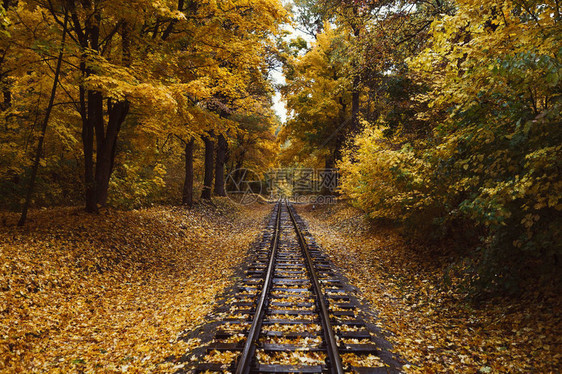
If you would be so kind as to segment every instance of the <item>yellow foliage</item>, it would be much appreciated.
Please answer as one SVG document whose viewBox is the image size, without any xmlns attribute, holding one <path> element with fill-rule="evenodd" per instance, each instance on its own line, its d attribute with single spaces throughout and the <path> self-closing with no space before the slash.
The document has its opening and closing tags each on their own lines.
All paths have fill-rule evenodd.
<svg viewBox="0 0 562 374">
<path fill-rule="evenodd" d="M 455 14 L 436 18 L 432 24 L 431 39 L 424 50 L 408 60 L 412 78 L 427 85 L 429 89 L 416 97 L 421 105 L 416 117 L 433 130 L 424 138 L 413 138 L 407 143 L 397 135 L 387 139 L 380 130 L 368 128 L 358 136 L 340 164 L 342 176 L 342 191 L 373 217 L 404 221 L 430 235 L 451 230 L 464 230 L 474 237 L 482 236 L 484 248 L 483 265 L 495 281 L 509 283 L 506 279 L 524 270 L 524 255 L 553 272 L 552 259 L 562 254 L 560 220 L 562 188 L 561 178 L 562 132 L 561 60 L 562 30 L 558 3 L 532 1 L 524 4 L 509 0 L 496 0 L 485 4 L 475 0 L 460 0 Z"/>
<path fill-rule="evenodd" d="M 0 304 L 0 330 L 2 337 L 0 344 L 0 372 L 149 372 L 153 373 L 176 372 L 181 366 L 179 358 L 199 345 L 198 341 L 182 341 L 181 336 L 185 330 L 196 329 L 213 309 L 216 299 L 227 286 L 234 267 L 238 265 L 251 241 L 260 233 L 263 219 L 270 209 L 266 206 L 256 206 L 235 211 L 200 208 L 189 210 L 161 207 L 123 212 L 108 210 L 99 215 L 90 215 L 73 208 L 62 208 L 31 212 L 32 222 L 25 230 L 4 226 L 0 228 L 0 281 L 2 285 Z M 4 214 L 1 219 L 12 224 L 17 218 L 15 214 Z M 223 249 L 209 252 L 210 247 Z"/>
<path fill-rule="evenodd" d="M 423 195 L 428 191 L 429 183 L 427 172 L 427 165 L 415 155 L 409 144 L 400 139 L 399 134 L 392 139 L 386 138 L 380 128 L 368 126 L 362 133 L 355 138 L 353 146 L 348 148 L 338 165 L 341 175 L 341 191 L 352 199 L 357 206 L 364 210 L 373 218 L 379 218 L 401 220 L 433 202 L 431 195 Z"/>
</svg>

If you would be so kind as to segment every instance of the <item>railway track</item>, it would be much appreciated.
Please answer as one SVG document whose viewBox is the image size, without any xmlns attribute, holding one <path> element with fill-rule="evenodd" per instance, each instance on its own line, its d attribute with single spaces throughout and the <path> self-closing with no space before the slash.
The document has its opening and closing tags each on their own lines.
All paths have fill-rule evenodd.
<svg viewBox="0 0 562 374">
<path fill-rule="evenodd" d="M 327 260 L 314 243 L 309 244 L 301 228 L 302 223 L 291 205 L 285 201 L 280 201 L 276 205 L 254 260 L 248 268 L 229 304 L 229 315 L 220 322 L 213 341 L 206 349 L 206 354 L 193 370 L 199 373 L 234 373 L 238 374 L 257 373 L 381 373 L 394 372 L 379 358 L 379 350 L 363 321 L 359 318 L 357 306 Z"/>
</svg>

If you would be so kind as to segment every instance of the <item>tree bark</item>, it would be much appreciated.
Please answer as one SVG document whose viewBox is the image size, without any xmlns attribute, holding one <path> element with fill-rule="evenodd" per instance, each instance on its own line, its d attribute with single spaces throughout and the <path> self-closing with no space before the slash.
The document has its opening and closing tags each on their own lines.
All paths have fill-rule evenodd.
<svg viewBox="0 0 562 374">
<path fill-rule="evenodd" d="M 80 103 L 82 115 L 82 138 L 84 158 L 85 193 L 86 203 L 86 211 L 90 213 L 94 213 L 98 211 L 95 191 L 94 168 L 94 161 L 93 157 L 94 151 L 94 132 L 93 127 L 86 113 L 86 94 L 84 88 L 80 86 Z"/>
<path fill-rule="evenodd" d="M 215 168 L 215 180 L 214 191 L 215 195 L 220 196 L 226 196 L 225 187 L 225 164 L 227 160 L 228 142 L 222 134 L 218 136 L 217 147 L 217 152 Z"/>
<path fill-rule="evenodd" d="M 97 213 L 100 205 L 105 206 L 107 201 L 109 181 L 113 169 L 116 150 L 117 138 L 122 124 L 129 110 L 129 103 L 126 99 L 115 103 L 107 98 L 107 105 L 108 121 L 106 126 L 104 119 L 104 97 L 100 91 L 87 90 L 81 85 L 80 90 L 80 109 L 82 120 L 82 139 L 84 151 L 85 169 L 86 212 Z M 90 49 L 98 52 L 100 48 L 99 40 L 101 16 L 98 10 L 88 19 L 83 32 L 76 9 L 73 3 L 69 3 L 75 32 L 83 50 Z M 123 64 L 127 67 L 130 63 L 130 35 L 129 25 L 125 22 L 122 27 Z M 82 60 L 80 66 L 84 79 L 94 73 Z M 94 162 L 94 148 L 96 157 Z"/>
<path fill-rule="evenodd" d="M 85 167 L 86 201 L 86 211 L 92 213 L 98 213 L 95 172 L 96 168 L 94 158 L 94 140 L 99 147 L 99 140 L 98 131 L 100 131 L 100 121 L 103 133 L 103 118 L 102 114 L 103 108 L 103 98 L 100 92 L 89 90 L 81 95 L 81 106 L 87 108 L 87 112 L 83 118 L 82 139 L 84 149 Z M 85 76 L 90 75 L 86 71 Z"/>
<path fill-rule="evenodd" d="M 191 207 L 193 204 L 193 181 L 194 177 L 193 162 L 193 156 L 195 143 L 195 139 L 193 137 L 190 141 L 185 144 L 185 176 L 182 197 L 182 204 Z"/>
<path fill-rule="evenodd" d="M 331 176 L 328 178 L 332 178 L 334 173 L 333 170 L 335 166 L 335 160 L 333 154 L 331 154 L 326 157 L 325 162 L 325 173 L 327 173 Z M 325 196 L 329 196 L 334 194 L 334 193 L 333 189 L 330 189 L 327 185 L 323 183 L 320 192 L 321 195 Z"/>
<path fill-rule="evenodd" d="M 86 118 L 83 122 L 83 137 L 85 161 L 86 199 L 86 212 L 98 213 L 97 181 L 96 178 L 99 154 L 94 162 L 94 141 L 97 154 L 102 146 L 104 132 L 103 105 L 103 96 L 101 92 L 94 90 L 87 90 L 85 100 L 84 107 L 87 107 Z M 81 47 L 85 49 L 89 48 L 95 51 L 99 51 L 99 15 L 97 11 L 92 17 L 88 18 L 81 43 Z M 87 77 L 93 74 L 92 70 L 83 63 L 83 75 Z M 74 28 L 81 29 L 80 25 L 76 23 Z M 74 14 L 73 14 L 74 19 L 79 19 Z"/>
<path fill-rule="evenodd" d="M 124 121 L 129 109 L 129 103 L 126 101 L 120 101 L 114 104 L 108 103 L 109 118 L 107 126 L 106 134 L 96 134 L 97 137 L 101 137 L 101 142 L 98 138 L 98 144 L 101 143 L 97 151 L 95 180 L 97 205 L 105 206 L 107 202 L 109 182 L 111 174 L 113 170 L 114 159 L 116 150 L 117 137 L 120 130 L 121 126 Z"/>
<path fill-rule="evenodd" d="M 107 128 L 104 122 L 104 97 L 100 91 L 88 90 L 81 84 L 79 90 L 80 100 L 80 112 L 82 120 L 82 139 L 84 155 L 85 188 L 86 196 L 86 212 L 98 213 L 98 204 L 106 205 L 109 181 L 113 168 L 116 150 L 117 137 L 121 126 L 129 110 L 129 103 L 125 100 L 114 103 L 108 99 L 108 119 Z M 80 64 L 80 70 L 84 79 L 96 73 L 87 64 L 87 50 L 94 51 L 100 53 L 100 24 L 102 20 L 101 8 L 96 7 L 90 8 L 91 2 L 78 3 L 71 1 L 66 3 L 71 16 L 72 26 L 77 41 L 82 51 L 82 60 Z M 122 26 L 122 40 L 123 64 L 127 67 L 130 63 L 130 27 L 125 21 Z M 83 27 L 81 23 L 77 4 L 94 11 L 91 15 L 87 17 Z M 55 9 L 51 7 L 51 12 L 55 15 Z M 97 156 L 94 162 L 94 148 Z"/>
<path fill-rule="evenodd" d="M 32 197 L 43 148 L 44 141 L 50 116 L 54 103 L 56 91 L 58 85 L 64 52 L 67 28 L 68 17 L 68 13 L 65 13 L 64 25 L 61 40 L 61 45 L 57 61 L 51 93 L 41 129 L 41 133 L 38 142 L 31 174 L 26 197 L 19 222 L 18 221 L 18 226 L 23 226 L 26 221 L 28 211 Z"/>
<path fill-rule="evenodd" d="M 130 67 L 131 61 L 131 45 L 130 40 L 131 28 L 128 22 L 124 21 L 121 28 L 122 46 L 122 62 L 125 67 Z"/>
<path fill-rule="evenodd" d="M 90 213 L 94 213 L 98 212 L 96 197 L 95 181 L 94 174 L 94 151 L 95 129 L 94 120 L 104 119 L 101 115 L 95 115 L 102 112 L 102 102 L 101 93 L 86 89 L 82 83 L 79 88 L 79 94 L 80 114 L 82 122 L 82 130 L 81 135 L 83 147 L 84 161 L 85 200 L 86 204 L 85 210 Z M 75 2 L 71 1 L 67 3 L 72 22 L 71 27 L 75 34 L 82 52 L 81 60 L 79 69 L 82 75 L 82 82 L 92 73 L 86 63 L 87 58 L 86 51 L 97 46 L 97 37 L 90 41 L 90 36 L 91 28 L 89 24 L 84 29 L 81 24 Z M 51 13 L 56 16 L 54 8 L 51 8 Z"/>
<path fill-rule="evenodd" d="M 246 152 L 246 150 L 242 151 L 238 158 L 237 157 L 236 164 L 234 170 L 234 174 L 231 180 L 230 178 L 229 181 L 232 185 L 229 185 L 229 188 L 235 189 L 236 187 L 233 183 L 237 185 L 239 185 L 241 179 L 242 169 Z"/>
<path fill-rule="evenodd" d="M 6 82 L 4 82 L 4 86 L 5 85 L 2 90 L 3 92 L 3 102 L 1 108 L 3 110 L 5 110 L 11 107 L 12 98 L 10 89 L 7 85 L 9 84 Z"/>
<path fill-rule="evenodd" d="M 204 177 L 204 183 L 201 198 L 209 200 L 211 196 L 213 178 L 214 154 L 214 143 L 209 136 L 205 136 L 201 139 L 203 139 L 205 146 L 205 154 Z"/>
<path fill-rule="evenodd" d="M 100 206 L 105 206 L 107 203 L 109 184 L 110 179 L 113 169 L 117 146 L 117 140 L 119 132 L 129 110 L 129 102 L 125 100 L 118 101 L 114 103 L 111 99 L 107 99 L 107 106 L 108 120 L 107 127 L 104 126 L 103 120 L 94 119 L 96 126 L 97 153 L 95 175 L 96 203 Z M 131 61 L 130 40 L 130 26 L 127 22 L 123 22 L 121 29 L 122 43 L 122 61 L 124 66 L 130 66 Z M 103 114 L 102 108 L 99 113 Z"/>
</svg>

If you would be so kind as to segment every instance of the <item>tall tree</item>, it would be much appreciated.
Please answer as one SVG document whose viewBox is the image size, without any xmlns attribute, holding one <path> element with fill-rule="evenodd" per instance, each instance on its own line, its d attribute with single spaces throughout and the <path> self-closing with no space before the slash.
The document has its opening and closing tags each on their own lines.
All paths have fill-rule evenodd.
<svg viewBox="0 0 562 374">
<path fill-rule="evenodd" d="M 525 278 L 553 274 L 562 252 L 560 222 L 560 148 L 562 133 L 559 128 L 561 86 L 559 77 L 561 36 L 560 5 L 556 2 L 522 2 L 503 0 L 485 4 L 472 0 L 458 0 L 454 8 L 444 2 L 424 2 L 408 17 L 397 16 L 379 23 L 373 29 L 386 34 L 385 45 L 379 45 L 378 51 L 388 51 L 392 43 L 400 46 L 397 51 L 379 57 L 381 74 L 372 81 L 383 85 L 375 94 L 379 114 L 348 150 L 339 166 L 342 172 L 342 190 L 372 217 L 389 219 L 404 223 L 410 231 L 427 237 L 454 236 L 460 242 L 480 247 L 475 253 L 479 282 L 484 289 L 502 286 L 514 291 Z M 400 66 L 399 61 L 406 58 L 409 64 Z"/>
<path fill-rule="evenodd" d="M 39 168 L 44 142 L 49 121 L 52 110 L 55 103 L 56 92 L 59 84 L 59 80 L 65 48 L 68 20 L 68 12 L 65 12 L 63 24 L 62 35 L 60 45 L 60 50 L 57 58 L 53 81 L 52 89 L 44 118 L 42 122 L 41 131 L 37 145 L 34 161 L 32 166 L 32 170 L 28 186 L 27 194 L 26 196 L 18 226 L 22 226 L 25 224 L 36 181 L 37 173 Z"/>
<path fill-rule="evenodd" d="M 60 23 L 60 9 L 62 4 L 67 4 L 71 20 L 71 39 L 76 42 L 79 54 L 78 66 L 81 77 L 79 81 L 79 112 L 82 119 L 82 139 L 84 158 L 84 171 L 86 198 L 86 211 L 96 212 L 99 205 L 105 205 L 107 201 L 109 182 L 113 170 L 119 133 L 129 111 L 131 103 L 127 96 L 132 94 L 131 87 L 127 80 L 134 79 L 130 66 L 132 62 L 131 32 L 136 28 L 142 37 L 143 32 L 137 18 L 139 14 L 146 24 L 152 21 L 145 13 L 136 13 L 124 4 L 117 4 L 102 0 L 93 0 L 79 3 L 72 1 L 60 3 L 36 1 L 50 11 L 56 22 Z M 116 58 L 116 39 L 120 39 L 120 58 Z M 120 94 L 116 94 L 115 87 L 122 86 Z M 111 71 L 117 73 L 110 78 L 107 74 Z M 153 4 L 147 3 L 149 9 Z"/>
<path fill-rule="evenodd" d="M 193 204 L 193 184 L 194 176 L 193 161 L 193 157 L 195 145 L 195 139 L 191 138 L 188 142 L 185 142 L 185 176 L 182 195 L 182 204 L 191 207 Z"/>
<path fill-rule="evenodd" d="M 219 134 L 217 138 L 217 149 L 215 167 L 215 180 L 214 191 L 215 195 L 220 196 L 226 196 L 225 185 L 225 163 L 227 162 L 228 142 L 222 134 Z"/>
<path fill-rule="evenodd" d="M 203 187 L 201 195 L 201 198 L 207 200 L 211 199 L 212 186 L 213 182 L 214 170 L 214 148 L 213 134 L 211 133 L 207 135 L 202 137 L 205 146 L 204 149 L 204 180 Z"/>
<path fill-rule="evenodd" d="M 254 82 L 266 82 L 268 50 L 272 44 L 271 36 L 279 31 L 279 25 L 286 20 L 286 12 L 277 0 L 235 1 L 231 3 L 139 0 L 134 4 L 102 0 L 71 1 L 65 0 L 22 0 L 9 3 L 0 41 L 0 73 L 4 90 L 0 119 L 4 131 L 0 133 L 0 202 L 20 201 L 22 176 L 31 171 L 33 162 L 28 145 L 37 139 L 35 135 L 47 106 L 57 52 L 52 49 L 61 33 L 65 7 L 69 10 L 67 49 L 61 69 L 54 107 L 51 114 L 52 129 L 45 138 L 41 163 L 49 171 L 36 181 L 43 190 L 35 196 L 45 204 L 79 201 L 74 191 L 84 188 L 87 211 L 95 212 L 105 204 L 130 199 L 137 205 L 163 186 L 163 177 L 166 173 L 165 156 L 161 152 L 161 146 L 170 134 L 176 134 L 185 140 L 197 139 L 210 132 L 237 137 L 237 123 L 217 117 L 216 106 L 242 113 L 253 112 L 257 98 L 249 89 Z M 186 153 L 183 145 L 176 150 L 179 155 Z M 77 168 L 83 168 L 81 179 L 76 172 Z"/>
<path fill-rule="evenodd" d="M 287 59 L 285 70 L 287 84 L 282 89 L 288 108 L 293 114 L 281 132 L 281 139 L 298 139 L 300 144 L 305 147 L 296 146 L 292 149 L 301 154 L 301 159 L 314 155 L 322 159 L 327 167 L 333 167 L 338 156 L 344 141 L 350 130 L 349 126 L 351 118 L 351 83 L 345 72 L 345 67 L 348 63 L 346 52 L 346 36 L 338 29 L 334 29 L 327 23 L 323 32 L 317 36 L 317 40 L 304 55 L 295 54 Z"/>
</svg>

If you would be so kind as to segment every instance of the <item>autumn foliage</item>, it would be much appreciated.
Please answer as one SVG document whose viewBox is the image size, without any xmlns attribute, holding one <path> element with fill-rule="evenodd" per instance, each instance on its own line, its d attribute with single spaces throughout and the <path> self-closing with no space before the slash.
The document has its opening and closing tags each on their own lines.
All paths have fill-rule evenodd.
<svg viewBox="0 0 562 374">
<path fill-rule="evenodd" d="M 0 228 L 0 337 L 0 372 L 175 372 L 182 356 L 198 343 L 181 340 L 182 331 L 196 328 L 212 310 L 235 267 L 243 259 L 248 247 L 261 231 L 264 218 L 269 212 L 269 206 L 236 207 L 223 200 L 217 200 L 219 207 L 199 206 L 189 211 L 181 207 L 159 207 L 123 212 L 106 211 L 98 215 L 87 214 L 78 208 L 57 208 L 34 213 L 25 229 L 16 227 L 17 215 L 12 213 L 2 214 L 1 220 L 10 226 Z M 86 230 L 90 226 L 98 227 L 96 231 Z"/>
<path fill-rule="evenodd" d="M 213 209 L 206 202 L 212 197 L 225 195 L 226 175 L 246 166 L 260 173 L 275 165 L 339 168 L 340 195 L 371 219 L 367 225 L 354 210 L 355 230 L 337 230 L 312 213 L 309 217 L 325 230 L 314 233 L 378 309 L 414 372 L 555 372 L 560 365 L 559 313 L 560 265 L 562 249 L 562 14 L 559 0 L 380 0 L 296 0 L 284 6 L 279 0 L 81 0 L 3 0 L 0 9 L 0 371 L 76 372 L 175 371 L 179 355 L 194 347 L 177 340 L 182 329 L 191 329 L 201 323 L 260 227 L 265 207 Z M 270 73 L 280 66 L 286 79 L 279 87 L 290 114 L 283 125 L 271 108 L 275 89 Z M 291 40 L 281 29 L 292 15 L 302 36 Z M 376 226 L 387 239 L 367 233 Z M 404 310 L 404 318 L 391 310 L 397 305 Z M 390 278 L 389 291 L 378 287 Z M 512 305 L 506 297 L 523 297 Z M 484 310 L 471 310 L 480 301 Z M 519 361 L 510 363 L 506 351 Z"/>
<path fill-rule="evenodd" d="M 516 291 L 523 279 L 546 280 L 556 276 L 562 253 L 561 243 L 562 179 L 560 175 L 562 154 L 561 109 L 562 28 L 559 2 L 480 1 L 460 0 L 455 2 L 322 2 L 322 9 L 314 8 L 315 14 L 330 22 L 320 23 L 308 13 L 313 9 L 306 1 L 298 1 L 301 16 L 316 32 L 309 48 L 304 50 L 289 46 L 294 53 L 287 58 L 287 85 L 284 92 L 292 115 L 284 131 L 288 144 L 286 158 L 298 162 L 315 158 L 336 159 L 341 175 L 341 192 L 372 218 L 400 223 L 408 234 L 425 239 L 455 238 L 461 257 L 467 255 L 475 261 L 467 270 L 485 290 L 500 284 Z M 359 111 L 353 110 L 358 99 Z"/>
<path fill-rule="evenodd" d="M 178 201 L 182 198 L 176 173 L 189 173 L 181 168 L 189 161 L 200 158 L 200 152 L 186 152 L 185 146 L 193 140 L 195 148 L 206 138 L 223 145 L 217 158 L 219 165 L 218 186 L 226 172 L 249 161 L 239 149 L 244 147 L 247 153 L 269 156 L 273 148 L 271 135 L 278 122 L 270 107 L 273 88 L 268 78 L 274 56 L 273 40 L 288 14 L 278 1 L 199 2 L 179 0 L 122 2 L 99 0 L 81 1 L 3 1 L 0 46 L 0 79 L 2 95 L 0 122 L 4 130 L 0 136 L 0 208 L 19 209 L 30 183 L 35 157 L 38 161 L 37 186 L 32 197 L 35 206 L 85 203 L 87 211 L 94 212 L 101 206 L 135 207 L 155 201 Z M 198 179 L 189 174 L 184 181 L 199 191 Z M 240 142 L 245 137 L 260 138 L 260 142 L 249 144 Z M 214 161 L 204 167 L 214 172 Z M 256 123 L 253 128 L 245 124 L 249 121 Z M 254 164 L 267 163 L 258 159 Z M 230 148 L 234 157 L 228 158 Z"/>
<path fill-rule="evenodd" d="M 424 50 L 409 59 L 410 74 L 428 87 L 415 98 L 428 108 L 415 114 L 431 130 L 427 137 L 415 137 L 399 128 L 392 136 L 385 136 L 382 129 L 384 122 L 377 127 L 370 125 L 355 141 L 340 164 L 343 174 L 342 190 L 351 197 L 374 218 L 387 218 L 406 222 L 413 229 L 426 233 L 446 233 L 452 230 L 465 231 L 465 235 L 481 235 L 483 256 L 481 266 L 494 272 L 485 281 L 506 283 L 515 287 L 514 281 L 525 268 L 537 266 L 543 277 L 556 270 L 561 250 L 562 222 L 560 218 L 562 189 L 560 170 L 562 134 L 558 125 L 561 119 L 561 30 L 555 4 L 543 6 L 538 4 L 526 8 L 514 2 L 504 1 L 483 5 L 479 2 L 459 1 L 459 7 L 455 15 L 437 19 L 432 23 L 430 43 Z"/>
</svg>

